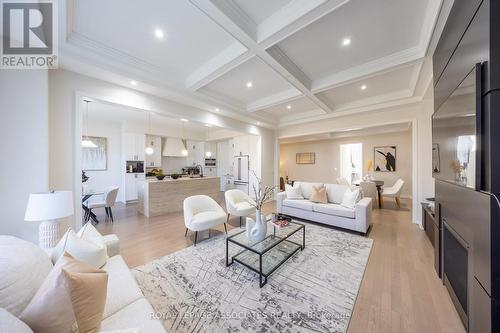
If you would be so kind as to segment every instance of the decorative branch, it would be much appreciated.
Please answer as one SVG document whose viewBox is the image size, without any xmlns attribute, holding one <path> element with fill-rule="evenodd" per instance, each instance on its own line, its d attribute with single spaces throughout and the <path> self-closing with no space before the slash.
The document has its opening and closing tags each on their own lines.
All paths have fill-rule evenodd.
<svg viewBox="0 0 500 333">
<path fill-rule="evenodd" d="M 254 176 L 257 180 L 258 186 L 256 189 L 255 184 L 256 183 L 252 184 L 252 185 L 255 197 L 255 202 L 251 201 L 248 202 L 257 210 L 261 210 L 264 203 L 268 201 L 271 198 L 275 191 L 277 187 L 275 186 L 265 186 L 263 190 L 262 185 L 262 181 L 256 174 L 252 169 L 252 172 Z"/>
</svg>

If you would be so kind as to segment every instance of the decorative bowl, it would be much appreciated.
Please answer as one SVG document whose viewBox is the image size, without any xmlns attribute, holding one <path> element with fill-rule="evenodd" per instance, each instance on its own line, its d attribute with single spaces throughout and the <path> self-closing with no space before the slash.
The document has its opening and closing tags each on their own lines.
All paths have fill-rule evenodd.
<svg viewBox="0 0 500 333">
<path fill-rule="evenodd" d="M 167 176 L 165 175 L 156 175 L 156 177 L 158 180 L 162 180 Z"/>
</svg>

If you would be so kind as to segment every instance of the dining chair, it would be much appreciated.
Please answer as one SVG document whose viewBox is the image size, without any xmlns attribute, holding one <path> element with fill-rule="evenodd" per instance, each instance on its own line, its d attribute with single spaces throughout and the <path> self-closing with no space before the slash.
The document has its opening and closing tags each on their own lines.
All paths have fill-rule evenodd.
<svg viewBox="0 0 500 333">
<path fill-rule="evenodd" d="M 400 197 L 403 187 L 405 182 L 401 179 L 398 179 L 393 186 L 389 187 L 384 187 L 383 189 L 382 196 L 384 197 L 388 197 L 395 198 L 398 208 L 401 208 Z"/>
<path fill-rule="evenodd" d="M 378 198 L 378 194 L 376 186 L 377 185 L 373 182 L 365 181 L 361 181 L 360 184 L 359 183 L 363 196 L 364 197 L 368 197 L 372 198 L 372 205 L 377 205 Z"/>
<path fill-rule="evenodd" d="M 117 196 L 120 187 L 114 186 L 110 186 L 112 187 L 107 188 L 103 196 L 103 200 L 90 202 L 87 203 L 87 209 L 88 207 L 87 215 L 84 221 L 88 221 L 90 218 L 90 213 L 92 213 L 92 210 L 98 208 L 105 208 L 106 214 L 106 221 L 114 222 L 114 218 L 112 212 L 112 207 L 115 205 Z"/>
</svg>

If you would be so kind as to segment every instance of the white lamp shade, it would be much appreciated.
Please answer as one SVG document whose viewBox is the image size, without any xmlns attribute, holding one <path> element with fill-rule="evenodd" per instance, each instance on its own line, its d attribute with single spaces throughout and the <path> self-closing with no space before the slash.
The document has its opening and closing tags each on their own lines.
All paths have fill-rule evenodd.
<svg viewBox="0 0 500 333">
<path fill-rule="evenodd" d="M 30 194 L 29 200 L 25 214 L 25 221 L 42 221 L 53 220 L 73 215 L 74 211 L 72 191 L 54 191 L 52 192 L 34 193 Z"/>
</svg>

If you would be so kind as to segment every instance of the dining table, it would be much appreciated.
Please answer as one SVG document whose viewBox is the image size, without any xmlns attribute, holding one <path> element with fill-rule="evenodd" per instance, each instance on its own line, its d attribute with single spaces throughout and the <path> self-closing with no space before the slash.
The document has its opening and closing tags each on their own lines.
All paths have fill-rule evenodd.
<svg viewBox="0 0 500 333">
<path fill-rule="evenodd" d="M 374 182 L 377 189 L 378 203 L 379 208 L 382 209 L 382 194 L 384 183 L 384 181 L 382 180 L 371 180 L 368 182 Z M 357 181 L 353 182 L 353 185 L 358 186 L 359 186 L 361 181 Z"/>
<path fill-rule="evenodd" d="M 82 193 L 82 208 L 85 212 L 84 217 L 88 216 L 93 220 L 95 224 L 99 223 L 99 221 L 97 218 L 96 214 L 95 214 L 89 209 L 85 203 L 93 196 L 102 195 L 105 193 L 101 191 L 102 192 L 90 191 L 92 192 L 88 192 Z M 87 217 L 86 219 L 85 223 L 87 221 Z"/>
</svg>

